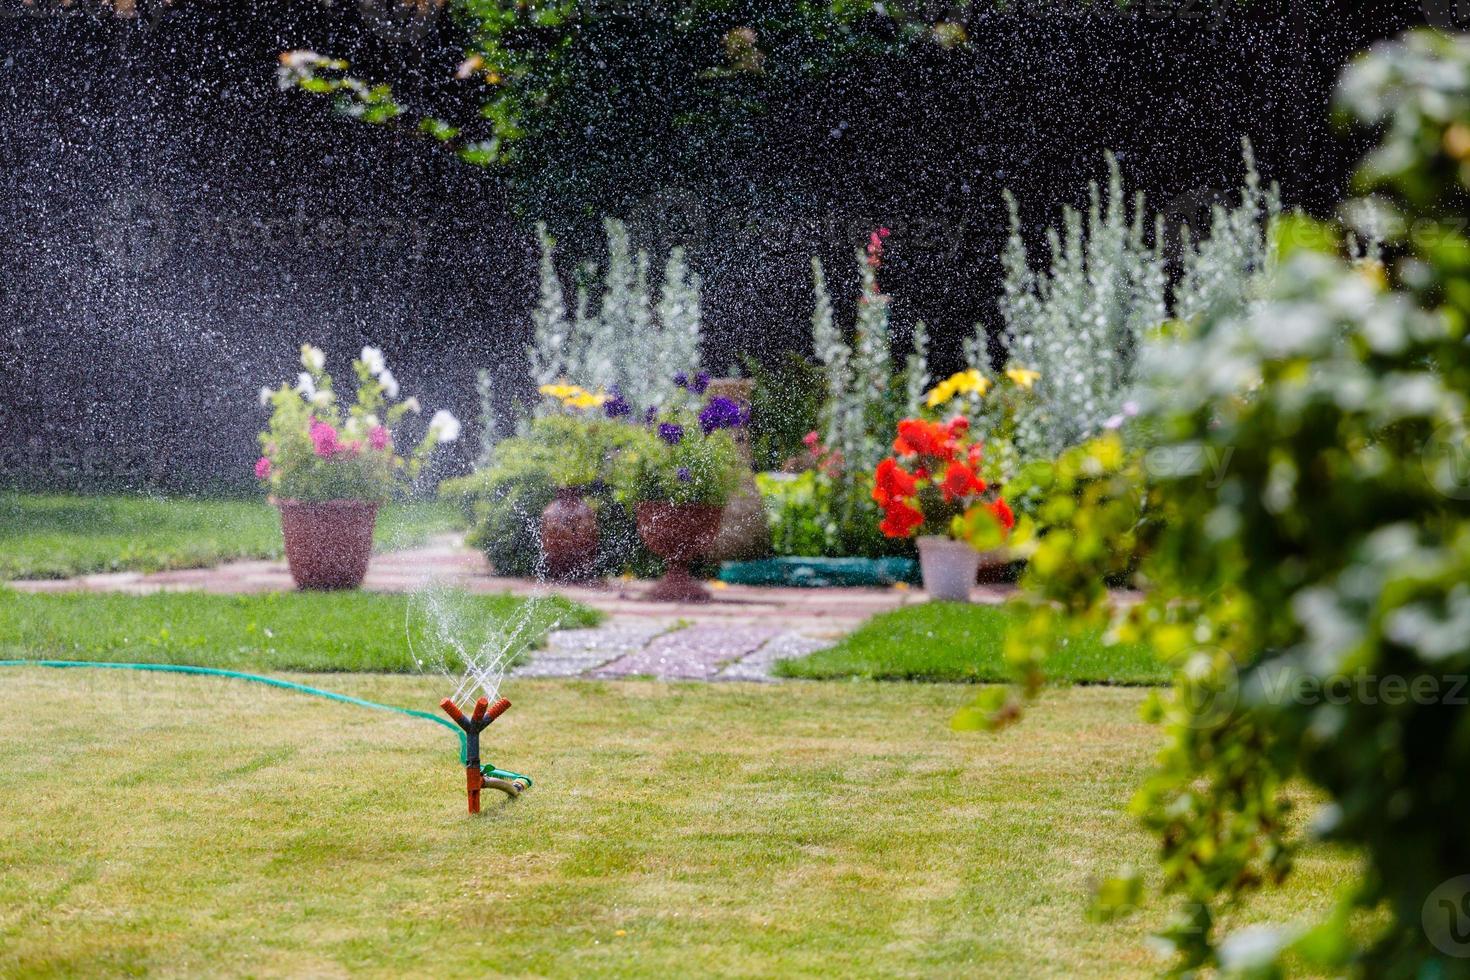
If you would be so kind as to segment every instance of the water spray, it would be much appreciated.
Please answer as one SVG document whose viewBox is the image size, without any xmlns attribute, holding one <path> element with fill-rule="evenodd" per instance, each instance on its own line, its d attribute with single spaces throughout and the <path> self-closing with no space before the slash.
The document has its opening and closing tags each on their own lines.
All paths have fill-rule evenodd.
<svg viewBox="0 0 1470 980">
<path fill-rule="evenodd" d="M 472 715 L 468 719 L 452 698 L 444 698 L 440 706 L 464 732 L 464 758 L 466 770 L 466 787 L 469 813 L 478 814 L 481 810 L 480 796 L 482 788 L 498 789 L 514 799 L 532 783 L 529 777 L 496 768 L 492 765 L 481 766 L 480 757 L 480 733 L 511 706 L 509 699 L 501 698 L 491 705 L 488 698 L 482 697 L 477 701 Z"/>
</svg>

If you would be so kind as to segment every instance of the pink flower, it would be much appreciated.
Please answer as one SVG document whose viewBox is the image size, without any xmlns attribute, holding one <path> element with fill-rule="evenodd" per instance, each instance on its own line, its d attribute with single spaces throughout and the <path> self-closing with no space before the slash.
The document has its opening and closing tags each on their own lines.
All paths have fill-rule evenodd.
<svg viewBox="0 0 1470 980">
<path fill-rule="evenodd" d="M 314 446 L 314 451 L 320 458 L 329 459 L 343 450 L 338 441 L 337 431 L 329 424 L 319 421 L 314 421 L 311 426 L 309 434 Z"/>
<path fill-rule="evenodd" d="M 390 433 L 384 426 L 380 425 L 374 427 L 369 434 L 369 443 L 372 449 L 376 451 L 382 451 L 388 448 L 391 442 Z"/>
<path fill-rule="evenodd" d="M 272 465 L 270 460 L 266 457 L 262 456 L 255 465 L 254 471 L 257 479 L 264 480 L 268 478 L 272 471 Z"/>
</svg>

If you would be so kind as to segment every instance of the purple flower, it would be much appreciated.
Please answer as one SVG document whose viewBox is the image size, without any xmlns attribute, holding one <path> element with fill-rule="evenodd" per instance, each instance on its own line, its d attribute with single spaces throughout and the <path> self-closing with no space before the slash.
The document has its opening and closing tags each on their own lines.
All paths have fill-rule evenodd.
<svg viewBox="0 0 1470 980">
<path fill-rule="evenodd" d="M 701 395 L 705 393 L 711 380 L 708 372 L 700 371 L 695 377 L 690 389 L 693 393 Z"/>
<path fill-rule="evenodd" d="M 603 404 L 603 411 L 608 419 L 630 416 L 632 408 L 615 386 L 612 390 L 612 396 Z"/>
<path fill-rule="evenodd" d="M 653 425 L 657 419 L 657 412 L 656 408 L 650 407 L 644 412 L 644 423 L 647 425 Z"/>
<path fill-rule="evenodd" d="M 746 422 L 745 416 L 738 404 L 728 398 L 714 397 L 699 414 L 700 425 L 705 435 L 720 429 L 739 427 Z"/>
<path fill-rule="evenodd" d="M 661 423 L 658 427 L 658 437 L 673 447 L 681 443 L 684 433 L 684 428 L 679 425 L 671 423 Z"/>
<path fill-rule="evenodd" d="M 677 469 L 676 476 L 677 480 L 682 483 L 688 483 L 692 481 L 692 475 L 688 466 L 682 466 Z"/>
<path fill-rule="evenodd" d="M 686 373 L 681 372 L 674 375 L 673 380 L 674 383 L 677 387 L 684 388 L 688 386 L 688 377 Z"/>
</svg>

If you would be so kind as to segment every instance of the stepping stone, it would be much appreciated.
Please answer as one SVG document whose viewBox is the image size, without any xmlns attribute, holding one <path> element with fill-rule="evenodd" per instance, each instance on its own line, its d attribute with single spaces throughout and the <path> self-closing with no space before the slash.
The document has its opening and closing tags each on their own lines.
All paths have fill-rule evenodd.
<svg viewBox="0 0 1470 980">
<path fill-rule="evenodd" d="M 779 628 L 722 625 L 697 625 L 658 637 L 645 648 L 622 657 L 593 672 L 590 676 L 602 678 L 623 678 L 633 676 L 651 676 L 661 679 L 709 680 L 716 676 L 724 666 L 757 650 L 780 632 Z"/>
<path fill-rule="evenodd" d="M 600 627 L 558 631 L 549 635 L 545 649 L 529 652 L 530 661 L 512 671 L 512 676 L 529 677 L 557 677 L 576 676 L 643 649 L 656 637 L 667 632 L 670 626 L 665 623 L 642 622 L 629 624 L 618 623 Z"/>
<path fill-rule="evenodd" d="M 835 639 L 792 632 L 786 632 L 778 635 L 757 650 L 725 667 L 713 679 L 717 680 L 746 681 L 779 681 L 773 672 L 776 663 L 781 660 L 798 658 L 832 646 Z"/>
</svg>

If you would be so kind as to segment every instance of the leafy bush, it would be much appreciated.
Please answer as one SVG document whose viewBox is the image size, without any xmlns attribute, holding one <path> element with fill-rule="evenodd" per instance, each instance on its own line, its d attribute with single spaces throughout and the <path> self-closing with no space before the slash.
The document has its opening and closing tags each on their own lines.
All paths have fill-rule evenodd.
<svg viewBox="0 0 1470 980">
<path fill-rule="evenodd" d="M 440 496 L 461 506 L 470 528 L 468 543 L 484 552 L 499 574 L 531 578 L 545 573 L 539 535 L 540 515 L 561 487 L 580 487 L 598 517 L 599 551 L 594 568 L 597 574 L 647 573 L 658 564 L 641 546 L 631 514 L 614 497 L 611 471 L 618 454 L 639 440 L 637 432 L 622 424 L 591 418 L 551 416 L 531 422 L 526 435 L 501 441 L 491 465 L 471 475 L 441 484 Z"/>
<path fill-rule="evenodd" d="M 700 277 L 689 270 L 680 247 L 672 250 L 666 262 L 661 290 L 656 302 L 650 290 L 651 257 L 642 249 L 635 250 L 624 222 L 609 218 L 604 221 L 607 239 L 607 259 L 600 296 L 594 308 L 585 286 L 579 288 L 574 312 L 568 316 L 564 291 L 554 265 L 554 240 L 538 225 L 542 249 L 540 299 L 532 315 L 534 341 L 528 352 L 533 381 L 538 387 L 568 381 L 622 397 L 637 416 L 677 400 L 675 377 L 692 377 L 699 372 L 701 334 Z"/>
<path fill-rule="evenodd" d="M 1130 459 L 1116 445 L 1095 449 L 1062 527 L 1041 540 L 1024 583 L 1041 611 L 1059 601 L 1086 623 L 1106 617 L 1098 575 L 1128 535 L 1140 539 L 1151 594 L 1113 623 L 1117 638 L 1146 641 L 1176 669 L 1172 698 L 1155 703 L 1151 714 L 1167 726 L 1168 741 L 1133 807 L 1160 842 L 1163 891 L 1181 898 L 1179 914 L 1161 937 L 1178 955 L 1176 969 L 1273 977 L 1289 954 L 1319 973 L 1388 977 L 1470 976 L 1462 930 L 1470 846 L 1454 815 L 1470 807 L 1470 706 L 1462 692 L 1470 667 L 1470 497 L 1463 464 L 1470 447 L 1470 360 L 1464 353 L 1470 314 L 1470 165 L 1470 39 L 1426 31 L 1379 48 L 1347 71 L 1340 92 L 1341 111 L 1384 135 L 1360 172 L 1360 184 L 1396 212 L 1402 258 L 1392 266 L 1344 257 L 1332 231 L 1298 220 L 1282 222 L 1276 237 L 1283 257 L 1262 291 L 1245 304 L 1216 304 L 1149 351 L 1142 416 L 1151 422 L 1152 447 Z M 1220 916 L 1234 897 L 1289 875 L 1300 838 L 1285 787 L 1303 777 L 1328 797 L 1309 831 L 1361 853 L 1364 874 L 1344 887 L 1339 907 L 1320 923 L 1219 935 Z M 1034 689 L 1058 640 L 1038 618 L 1012 635 L 1008 652 Z M 1096 912 L 1116 915 L 1142 899 L 1142 880 L 1125 876 L 1102 887 Z M 957 722 L 991 724 L 1015 719 L 1019 705 L 987 694 Z"/>
<path fill-rule="evenodd" d="M 839 529 L 831 514 L 832 481 L 830 477 L 815 470 L 807 470 L 798 474 L 774 473 L 757 474 L 756 479 L 771 530 L 773 553 L 779 557 L 836 557 L 839 544 Z"/>
<path fill-rule="evenodd" d="M 788 461 L 803 456 L 807 449 L 803 440 L 820 427 L 823 402 L 823 378 L 820 366 L 814 364 L 809 356 L 793 351 L 785 351 L 769 366 L 748 355 L 741 355 L 740 364 L 755 384 L 751 399 L 749 434 L 752 463 L 757 470 L 778 470 L 784 468 Z"/>
<path fill-rule="evenodd" d="M 1048 459 L 1105 431 L 1108 420 L 1119 415 L 1136 381 L 1136 364 L 1150 333 L 1172 315 L 1185 320 L 1240 311 L 1271 264 L 1266 231 L 1281 209 L 1276 189 L 1262 190 L 1249 143 L 1245 147 L 1246 177 L 1239 204 L 1232 208 L 1214 207 L 1208 236 L 1198 242 L 1183 228 L 1176 289 L 1170 294 L 1163 219 L 1155 216 L 1150 236 L 1147 202 L 1138 194 L 1130 212 L 1117 160 L 1109 154 L 1106 196 L 1095 181 L 1090 187 L 1091 204 L 1086 215 L 1065 207 L 1060 229 L 1048 229 L 1049 266 L 1033 270 L 1021 232 L 1019 205 L 1007 194 L 1012 230 L 1002 257 L 1004 277 L 1001 310 L 1012 367 L 1036 373 L 1034 395 L 1016 407 L 1013 436 L 1021 460 Z M 972 367 L 987 371 L 986 339 L 983 325 L 969 345 Z"/>
</svg>

